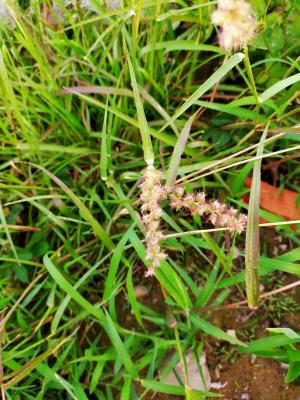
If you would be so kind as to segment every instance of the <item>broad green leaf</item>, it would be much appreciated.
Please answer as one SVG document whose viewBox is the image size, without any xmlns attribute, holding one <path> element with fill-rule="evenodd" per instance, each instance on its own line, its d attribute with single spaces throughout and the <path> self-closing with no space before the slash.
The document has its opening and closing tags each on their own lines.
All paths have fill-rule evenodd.
<svg viewBox="0 0 300 400">
<path fill-rule="evenodd" d="M 287 354 L 290 361 L 299 361 L 300 363 L 300 351 L 292 350 L 287 350 Z"/>
<path fill-rule="evenodd" d="M 266 329 L 270 332 L 282 334 L 286 335 L 288 338 L 293 339 L 297 339 L 299 336 L 295 331 L 290 328 L 285 328 L 279 327 L 277 328 L 268 328 Z"/>
<path fill-rule="evenodd" d="M 300 336 L 299 334 L 297 338 L 292 339 L 283 334 L 279 334 L 279 335 L 270 336 L 250 342 L 247 347 L 241 347 L 240 346 L 239 351 L 245 353 L 256 353 L 267 350 L 276 348 L 295 343 L 299 343 L 300 341 Z"/>
<path fill-rule="evenodd" d="M 300 374 L 300 362 L 290 362 L 287 373 L 285 377 L 285 383 L 289 383 L 295 380 Z"/>
</svg>

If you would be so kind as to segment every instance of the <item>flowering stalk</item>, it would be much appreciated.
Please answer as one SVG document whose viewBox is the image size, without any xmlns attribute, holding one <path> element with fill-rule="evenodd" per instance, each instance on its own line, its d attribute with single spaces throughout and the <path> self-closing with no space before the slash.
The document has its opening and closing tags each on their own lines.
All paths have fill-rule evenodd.
<svg viewBox="0 0 300 400">
<path fill-rule="evenodd" d="M 164 238 L 159 226 L 162 213 L 161 202 L 165 196 L 165 188 L 161 185 L 162 175 L 153 165 L 149 165 L 143 172 L 143 180 L 140 186 L 141 193 L 140 195 L 141 203 L 142 221 L 145 227 L 146 233 L 146 259 L 152 261 L 145 276 L 149 276 L 154 274 L 155 270 L 166 257 L 165 253 L 161 250 L 160 241 Z"/>
<path fill-rule="evenodd" d="M 221 29 L 219 37 L 219 45 L 227 51 L 234 51 L 246 47 L 251 40 L 255 37 L 258 24 L 253 15 L 251 5 L 244 0 L 218 0 L 217 5 L 217 9 L 213 12 L 211 20 L 215 24 L 221 26 Z"/>
<path fill-rule="evenodd" d="M 161 248 L 161 242 L 165 237 L 160 229 L 160 221 L 162 214 L 161 201 L 168 199 L 170 206 L 177 211 L 183 209 L 193 215 L 206 216 L 207 220 L 217 227 L 223 227 L 241 234 L 244 230 L 247 222 L 247 215 L 240 213 L 233 207 L 228 207 L 216 200 L 207 202 L 205 193 L 201 192 L 195 193 L 185 193 L 183 186 L 176 186 L 173 190 L 162 185 L 162 173 L 156 169 L 153 165 L 149 165 L 143 172 L 142 182 L 139 187 L 141 192 L 140 196 L 141 204 L 142 221 L 146 232 L 146 257 L 151 263 L 146 273 L 146 276 L 154 275 L 155 271 L 166 257 L 166 255 Z"/>
<path fill-rule="evenodd" d="M 184 209 L 192 214 L 192 215 L 207 216 L 208 221 L 217 227 L 225 227 L 240 234 L 244 231 L 247 221 L 247 215 L 240 213 L 233 207 L 228 207 L 216 200 L 212 201 L 206 201 L 205 197 L 207 196 L 202 191 L 195 194 L 186 194 L 182 186 L 178 186 L 174 189 L 174 193 L 170 197 L 170 206 L 177 210 Z"/>
</svg>

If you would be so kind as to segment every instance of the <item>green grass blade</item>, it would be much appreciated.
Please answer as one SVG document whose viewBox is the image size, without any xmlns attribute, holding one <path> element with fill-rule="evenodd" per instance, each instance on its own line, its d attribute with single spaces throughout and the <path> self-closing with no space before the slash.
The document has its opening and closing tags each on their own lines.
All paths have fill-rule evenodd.
<svg viewBox="0 0 300 400">
<path fill-rule="evenodd" d="M 21 369 L 17 371 L 16 372 L 13 377 L 3 384 L 4 389 L 7 389 L 14 386 L 22 380 L 35 369 L 45 360 L 49 357 L 54 353 L 56 353 L 61 346 L 68 340 L 70 339 L 69 337 L 61 340 L 57 340 L 55 344 L 51 346 L 42 354 L 38 356 L 21 367 Z"/>
<path fill-rule="evenodd" d="M 155 274 L 157 278 L 170 295 L 180 307 L 184 309 L 188 309 L 192 304 L 187 291 L 180 277 L 173 269 L 165 259 L 161 264 L 161 266 L 157 269 Z M 138 255 L 146 265 L 146 252 L 144 247 L 142 243 L 135 233 L 134 231 L 130 237 L 130 240 Z"/>
<path fill-rule="evenodd" d="M 248 220 L 246 233 L 245 254 L 245 262 L 246 270 L 245 281 L 248 304 L 249 308 L 257 308 L 259 301 L 259 273 L 258 273 L 260 253 L 259 222 L 260 195 L 261 169 L 261 158 L 254 161 L 253 176 L 250 195 L 248 214 Z M 259 157 L 263 154 L 264 143 L 267 135 L 269 123 L 264 131 L 259 144 L 256 155 Z"/>
<path fill-rule="evenodd" d="M 42 171 L 62 189 L 69 197 L 79 209 L 82 215 L 91 225 L 96 235 L 110 251 L 114 248 L 113 243 L 106 232 L 98 221 L 95 219 L 90 211 L 83 203 L 73 192 L 68 186 L 53 174 L 50 171 L 43 167 L 33 163 L 27 163 Z"/>
<path fill-rule="evenodd" d="M 264 102 L 272 97 L 289 86 L 300 81 L 300 73 L 294 75 L 280 81 L 276 83 L 272 86 L 262 93 L 260 94 L 259 99 L 260 103 L 264 103 Z"/>
<path fill-rule="evenodd" d="M 46 267 L 49 273 L 58 285 L 62 289 L 74 300 L 84 309 L 96 318 L 106 331 L 110 339 L 121 359 L 127 372 L 133 377 L 136 378 L 138 374 L 136 368 L 129 355 L 127 351 L 125 346 L 122 341 L 113 322 L 108 314 L 103 312 L 101 309 L 97 308 L 88 301 L 75 289 L 71 285 L 58 270 L 54 265 L 46 253 L 43 259 L 45 267 Z"/>
<path fill-rule="evenodd" d="M 87 311 L 97 319 L 98 319 L 101 325 L 108 325 L 103 311 L 97 308 L 89 302 L 69 283 L 54 265 L 50 258 L 49 258 L 47 254 L 43 257 L 43 262 L 49 273 L 60 288 L 65 292 L 84 309 Z"/>
<path fill-rule="evenodd" d="M 171 118 L 160 130 L 163 130 L 178 118 L 189 108 L 205 93 L 215 84 L 221 80 L 226 74 L 242 61 L 245 55 L 241 53 L 238 53 L 234 55 L 227 61 L 200 86 L 184 103 L 175 113 Z"/>
<path fill-rule="evenodd" d="M 219 328 L 215 326 L 209 322 L 193 314 L 190 315 L 190 320 L 193 325 L 208 334 L 217 338 L 218 339 L 226 341 L 234 345 L 245 346 L 247 346 L 243 342 L 236 338 L 229 335 Z"/>
<path fill-rule="evenodd" d="M 123 363 L 125 368 L 132 378 L 135 379 L 138 377 L 138 373 L 135 365 L 131 359 L 127 350 L 125 346 L 121 340 L 114 323 L 111 318 L 109 314 L 107 312 L 105 313 L 107 320 L 108 324 L 107 328 L 107 332 L 117 353 L 120 357 Z"/>
<path fill-rule="evenodd" d="M 150 130 L 146 119 L 144 110 L 135 74 L 133 66 L 125 43 L 124 41 L 124 46 L 128 64 L 134 96 L 137 113 L 139 125 L 140 132 L 142 137 L 144 156 L 145 162 L 148 164 L 154 164 L 154 155 L 151 141 Z"/>
<path fill-rule="evenodd" d="M 111 295 L 114 287 L 116 275 L 127 241 L 128 241 L 132 231 L 131 227 L 124 235 L 116 247 L 113 254 L 109 268 L 108 274 L 105 281 L 103 297 L 103 301 L 107 301 L 107 300 Z"/>
<path fill-rule="evenodd" d="M 188 119 L 184 127 L 179 136 L 173 151 L 168 170 L 167 175 L 166 183 L 167 187 L 173 189 L 175 183 L 182 154 L 183 154 L 186 143 L 189 136 L 192 125 L 198 113 L 196 112 Z"/>
<path fill-rule="evenodd" d="M 124 380 L 124 382 L 120 397 L 120 400 L 130 400 L 131 397 L 130 396 L 132 382 L 131 384 L 131 378 L 128 376 L 126 376 Z"/>
<path fill-rule="evenodd" d="M 106 106 L 104 117 L 103 130 L 103 134 L 101 142 L 100 159 L 100 176 L 103 181 L 106 181 L 108 176 L 107 171 L 108 162 L 107 149 L 107 108 Z M 108 107 L 108 100 L 106 104 Z"/>
<path fill-rule="evenodd" d="M 171 41 L 167 41 L 155 43 L 154 46 L 150 45 L 145 46 L 141 50 L 141 55 L 144 55 L 154 50 L 165 50 L 166 52 L 177 51 L 202 51 L 213 52 L 222 54 L 226 54 L 224 50 L 217 46 L 195 43 L 194 41 L 184 40 L 175 40 Z"/>
<path fill-rule="evenodd" d="M 178 386 L 167 384 L 160 382 L 152 380 L 143 379 L 142 381 L 141 379 L 141 384 L 144 388 L 149 389 L 155 392 L 169 394 L 174 395 L 185 396 L 186 394 L 186 388 L 183 386 Z M 194 399 L 198 398 L 199 400 L 199 394 L 203 398 L 207 397 L 216 398 L 222 397 L 222 395 L 210 392 L 197 390 L 190 390 L 190 391 L 189 395 L 193 394 L 194 395 L 198 395 L 198 397 L 195 397 L 194 398 Z M 193 397 L 191 397 L 189 398 L 193 400 Z"/>
</svg>

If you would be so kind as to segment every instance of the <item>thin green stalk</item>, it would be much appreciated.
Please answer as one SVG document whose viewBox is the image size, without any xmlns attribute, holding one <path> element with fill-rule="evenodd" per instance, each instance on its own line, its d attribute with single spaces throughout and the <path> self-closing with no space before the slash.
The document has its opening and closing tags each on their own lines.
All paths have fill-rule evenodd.
<svg viewBox="0 0 300 400">
<path fill-rule="evenodd" d="M 164 236 L 164 239 L 178 238 L 197 235 L 200 235 L 204 233 L 218 232 L 221 231 L 230 231 L 230 228 L 224 228 L 226 227 L 222 228 L 215 228 L 200 230 L 196 230 L 181 232 L 170 234 Z M 259 224 L 259 227 L 268 227 L 275 226 L 273 227 L 284 225 L 296 225 L 300 224 L 300 220 L 288 220 L 290 221 L 285 221 L 273 222 L 263 223 Z"/>
<path fill-rule="evenodd" d="M 183 374 L 185 387 L 189 386 L 188 385 L 188 372 L 187 368 L 186 359 L 183 353 L 183 351 L 181 345 L 179 333 L 176 322 L 175 321 L 173 328 L 175 336 L 176 344 L 178 351 L 179 355 L 183 370 Z"/>
<path fill-rule="evenodd" d="M 248 51 L 248 47 L 245 47 L 244 52 L 245 56 L 244 59 L 244 63 L 248 77 L 250 81 L 253 93 L 255 97 L 257 104 L 258 108 L 260 105 L 259 97 L 257 92 L 254 78 L 250 62 Z"/>
</svg>

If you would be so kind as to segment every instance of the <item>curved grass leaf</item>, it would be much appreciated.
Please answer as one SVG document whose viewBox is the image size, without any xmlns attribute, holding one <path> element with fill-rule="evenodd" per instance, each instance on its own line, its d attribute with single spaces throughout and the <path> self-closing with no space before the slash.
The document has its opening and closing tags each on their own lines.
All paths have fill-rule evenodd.
<svg viewBox="0 0 300 400">
<path fill-rule="evenodd" d="M 218 339 L 226 341 L 234 345 L 244 346 L 248 346 L 247 345 L 238 339 L 234 337 L 229 335 L 219 328 L 215 326 L 207 321 L 193 314 L 190 315 L 190 320 L 193 325 L 208 334 L 217 338 Z"/>
<path fill-rule="evenodd" d="M 126 46 L 125 41 L 124 42 L 124 47 L 127 58 L 131 80 L 134 96 L 140 130 L 142 138 L 144 155 L 145 162 L 148 164 L 153 164 L 154 160 L 154 155 L 151 140 L 149 127 L 146 118 L 137 82 L 133 66 L 130 57 L 129 53 Z"/>
<path fill-rule="evenodd" d="M 28 362 L 18 370 L 15 372 L 13 377 L 3 384 L 3 387 L 5 390 L 16 385 L 18 383 L 28 375 L 35 369 L 45 360 L 54 353 L 58 351 L 58 350 L 64 343 L 70 339 L 70 337 L 61 340 L 57 340 L 54 345 L 53 345 L 47 349 L 44 353 L 38 356 L 32 360 Z"/>
<path fill-rule="evenodd" d="M 226 74 L 242 61 L 244 57 L 244 53 L 237 53 L 228 60 L 199 87 L 184 103 L 175 113 L 171 118 L 160 130 L 163 130 L 178 118 L 189 108 L 194 105 L 197 100 L 215 84 L 221 80 Z"/>
<path fill-rule="evenodd" d="M 156 270 L 155 274 L 157 278 L 166 290 L 179 306 L 184 309 L 188 309 L 192 304 L 187 291 L 180 277 L 174 270 L 167 261 L 163 261 L 160 267 Z M 144 247 L 142 243 L 133 230 L 131 237 L 130 235 L 130 240 L 138 255 L 145 264 L 146 266 L 146 252 Z"/>
<path fill-rule="evenodd" d="M 282 80 L 276 83 L 261 94 L 260 93 L 259 99 L 260 103 L 262 103 L 269 99 L 287 87 L 291 85 L 300 81 L 300 73 L 299 73 L 292 76 Z"/>
<path fill-rule="evenodd" d="M 198 113 L 196 112 L 188 119 L 184 127 L 179 136 L 173 151 L 169 166 L 168 172 L 167 174 L 166 185 L 172 189 L 173 189 L 175 183 L 182 154 L 183 154 L 186 143 L 189 136 L 192 125 Z"/>
<path fill-rule="evenodd" d="M 218 398 L 223 396 L 219 394 L 205 391 L 196 390 L 192 390 L 188 388 L 182 387 L 184 386 L 179 386 L 167 384 L 160 382 L 156 382 L 158 381 L 143 379 L 145 380 L 141 380 L 141 384 L 143 387 L 159 393 L 162 393 L 174 395 L 180 395 L 185 396 L 187 393 L 187 389 L 189 392 L 188 394 L 190 399 L 194 398 L 194 399 L 198 398 L 199 400 L 199 397 L 195 397 L 195 395 L 205 397 Z M 194 397 L 191 397 L 191 395 L 194 395 Z"/>
</svg>

